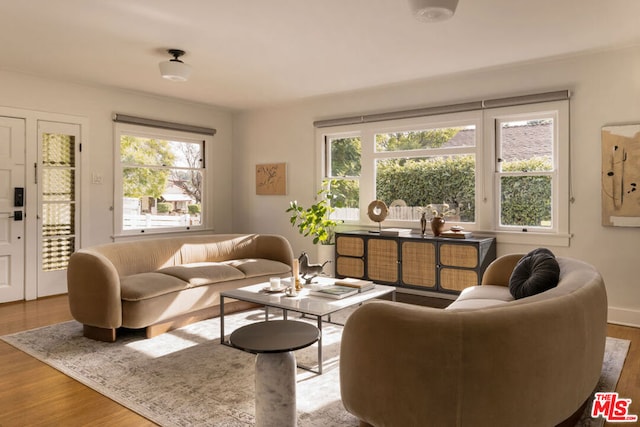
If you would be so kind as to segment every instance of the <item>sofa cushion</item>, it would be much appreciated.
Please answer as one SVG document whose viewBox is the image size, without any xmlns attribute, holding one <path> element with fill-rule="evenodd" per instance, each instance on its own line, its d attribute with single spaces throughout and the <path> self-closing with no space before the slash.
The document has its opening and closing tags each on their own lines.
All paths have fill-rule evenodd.
<svg viewBox="0 0 640 427">
<path fill-rule="evenodd" d="M 188 283 L 178 278 L 168 275 L 155 272 L 144 273 L 136 274 L 120 278 L 121 294 L 121 300 L 136 301 L 155 297 L 169 293 L 183 290 L 191 287 Z"/>
<path fill-rule="evenodd" d="M 157 272 L 172 276 L 188 282 L 190 286 L 199 286 L 226 281 L 241 279 L 245 278 L 245 274 L 238 269 L 231 266 L 226 263 L 208 262 L 186 264 L 169 267 L 158 270 Z"/>
<path fill-rule="evenodd" d="M 514 299 L 509 290 L 506 286 L 488 285 L 481 285 L 479 286 L 473 286 L 465 288 L 460 294 L 456 300 L 485 299 L 506 301 L 505 302 L 513 301 Z"/>
<path fill-rule="evenodd" d="M 446 310 L 475 310 L 493 307 L 500 306 L 508 304 L 508 301 L 504 301 L 499 299 L 469 299 L 460 301 L 456 300 L 447 307 Z"/>
<path fill-rule="evenodd" d="M 549 250 L 545 248 L 538 248 L 525 255 L 516 265 L 511 275 L 509 282 L 509 289 L 514 298 L 518 299 L 538 294 L 557 286 L 559 280 L 560 268 L 558 263 L 553 253 Z"/>
<path fill-rule="evenodd" d="M 291 270 L 290 266 L 281 262 L 266 259 L 256 258 L 245 258 L 247 259 L 242 259 L 227 261 L 228 265 L 232 266 L 243 272 L 246 277 L 248 278 L 260 276 L 275 275 L 282 275 L 290 272 Z"/>
<path fill-rule="evenodd" d="M 514 300 L 508 288 L 504 286 L 488 285 L 482 285 L 480 286 L 472 286 L 464 289 L 455 301 L 446 308 L 448 310 L 460 310 L 479 309 L 502 305 Z"/>
</svg>

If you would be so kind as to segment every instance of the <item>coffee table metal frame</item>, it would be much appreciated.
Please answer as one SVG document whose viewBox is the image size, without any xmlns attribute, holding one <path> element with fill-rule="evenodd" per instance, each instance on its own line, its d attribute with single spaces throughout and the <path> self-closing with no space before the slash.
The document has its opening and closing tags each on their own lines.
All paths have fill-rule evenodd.
<svg viewBox="0 0 640 427">
<path fill-rule="evenodd" d="M 268 320 L 269 308 L 271 307 L 283 310 L 283 319 L 287 320 L 289 311 L 297 312 L 305 316 L 314 316 L 317 321 L 317 326 L 320 331 L 320 337 L 318 341 L 318 370 L 314 370 L 310 367 L 297 365 L 301 368 L 321 375 L 323 370 L 322 347 L 322 330 L 323 318 L 327 317 L 327 322 L 331 322 L 331 315 L 336 312 L 391 293 L 391 298 L 394 302 L 396 287 L 376 284 L 374 289 L 340 299 L 334 299 L 309 295 L 310 290 L 305 288 L 294 297 L 287 296 L 283 293 L 268 293 L 263 291 L 270 286 L 267 282 L 227 291 L 220 292 L 220 341 L 222 345 L 232 346 L 225 337 L 224 306 L 225 298 L 244 301 L 259 304 L 265 306 L 265 320 Z M 323 278 L 322 282 L 327 283 L 330 279 Z"/>
</svg>

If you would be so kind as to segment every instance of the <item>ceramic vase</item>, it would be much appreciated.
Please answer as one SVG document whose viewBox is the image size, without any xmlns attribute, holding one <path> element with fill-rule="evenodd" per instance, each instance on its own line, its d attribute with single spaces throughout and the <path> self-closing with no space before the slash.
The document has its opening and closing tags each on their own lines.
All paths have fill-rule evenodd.
<svg viewBox="0 0 640 427">
<path fill-rule="evenodd" d="M 445 219 L 442 217 L 433 217 L 431 220 L 431 228 L 433 235 L 437 237 L 438 236 L 440 235 L 443 229 L 445 223 Z"/>
</svg>

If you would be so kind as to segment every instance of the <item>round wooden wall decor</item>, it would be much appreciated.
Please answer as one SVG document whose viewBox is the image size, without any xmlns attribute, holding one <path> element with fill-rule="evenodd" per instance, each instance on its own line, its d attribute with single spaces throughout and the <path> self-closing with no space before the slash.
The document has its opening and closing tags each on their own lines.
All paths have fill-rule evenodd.
<svg viewBox="0 0 640 427">
<path fill-rule="evenodd" d="M 374 200 L 368 205 L 368 209 L 367 214 L 372 221 L 380 223 L 387 217 L 388 213 L 388 209 L 386 205 L 383 201 L 379 200 Z"/>
</svg>

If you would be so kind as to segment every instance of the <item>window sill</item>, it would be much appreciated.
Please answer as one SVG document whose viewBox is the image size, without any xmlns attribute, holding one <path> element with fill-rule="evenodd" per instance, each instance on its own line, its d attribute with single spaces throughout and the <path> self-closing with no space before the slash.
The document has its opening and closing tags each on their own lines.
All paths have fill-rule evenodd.
<svg viewBox="0 0 640 427">
<path fill-rule="evenodd" d="M 553 234 L 529 232 L 514 232 L 492 231 L 487 233 L 495 236 L 498 244 L 518 244 L 525 245 L 546 246 L 569 247 L 572 236 L 571 234 Z M 477 233 L 482 233 L 478 231 Z"/>
<path fill-rule="evenodd" d="M 176 229 L 146 229 L 145 231 L 139 230 L 133 230 L 120 234 L 112 235 L 111 238 L 114 242 L 119 240 L 123 240 L 131 238 L 137 239 L 149 236 L 152 237 L 167 237 L 180 235 L 208 234 L 216 231 L 213 229 L 191 227 L 188 230 L 184 228 Z"/>
</svg>

